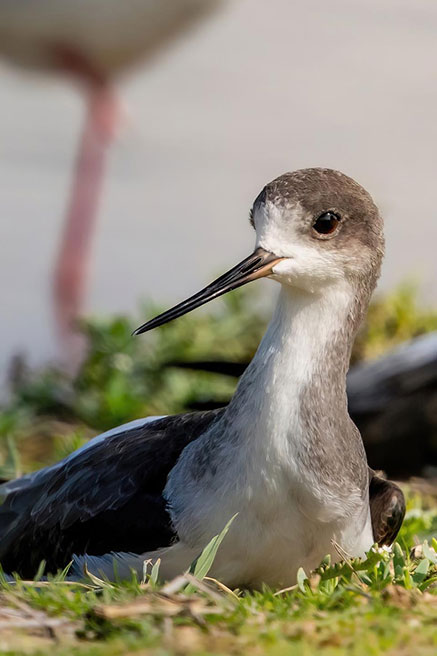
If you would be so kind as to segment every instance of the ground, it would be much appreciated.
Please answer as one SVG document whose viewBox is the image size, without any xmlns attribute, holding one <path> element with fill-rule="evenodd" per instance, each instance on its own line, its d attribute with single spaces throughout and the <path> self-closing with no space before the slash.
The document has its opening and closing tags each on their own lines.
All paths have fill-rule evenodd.
<svg viewBox="0 0 437 656">
<path fill-rule="evenodd" d="M 372 551 L 365 562 L 352 561 L 335 568 L 325 561 L 316 573 L 300 571 L 298 584 L 288 591 L 231 591 L 205 577 L 219 539 L 202 554 L 192 572 L 163 588 L 156 584 L 157 570 L 148 570 L 143 582 L 112 584 L 92 578 L 81 584 L 69 583 L 62 574 L 51 581 L 0 583 L 0 655 L 37 654 L 59 656 L 114 656 L 139 653 L 154 656 L 217 654 L 284 656 L 380 655 L 400 656 L 437 654 L 437 514 L 437 487 L 422 481 L 410 481 L 403 486 L 408 498 L 407 516 L 393 551 Z M 54 369 L 32 372 L 18 358 L 11 372 L 11 398 L 0 410 L 0 478 L 9 478 L 61 459 L 96 433 L 138 417 L 180 412 L 207 404 L 223 404 L 231 397 L 237 378 L 233 375 L 193 369 L 193 361 L 205 366 L 205 361 L 248 362 L 256 347 L 265 324 L 253 309 L 250 294 L 233 293 L 217 314 L 186 317 L 143 340 L 133 340 L 130 333 L 141 321 L 123 317 L 85 322 L 83 327 L 89 346 L 87 358 L 73 379 Z M 437 313 L 418 310 L 412 290 L 406 289 L 372 305 L 368 320 L 355 345 L 354 361 L 376 356 L 398 343 L 437 327 Z M 191 369 L 180 368 L 183 363 L 190 362 Z M 142 317 L 154 314 L 149 309 Z"/>
<path fill-rule="evenodd" d="M 130 654 L 146 654 L 152 656 L 195 654 L 232 654 L 305 656 L 311 654 L 364 656 L 381 653 L 399 656 L 412 654 L 435 655 L 437 648 L 437 542 L 431 535 L 437 532 L 437 506 L 431 485 L 419 493 L 417 482 L 405 487 L 408 495 L 408 510 L 403 529 L 392 551 L 373 549 L 365 562 L 356 560 L 332 567 L 327 559 L 314 574 L 300 571 L 297 585 L 290 590 L 280 591 L 264 590 L 260 592 L 231 591 L 205 575 L 221 538 L 202 554 L 190 573 L 164 586 L 156 584 L 157 568 L 147 571 L 143 583 L 131 582 L 112 584 L 92 577 L 80 585 L 65 581 L 61 575 L 49 582 L 28 582 L 2 583 L 0 594 L 0 653 L 5 655 L 34 654 L 64 656 L 114 656 Z"/>
</svg>

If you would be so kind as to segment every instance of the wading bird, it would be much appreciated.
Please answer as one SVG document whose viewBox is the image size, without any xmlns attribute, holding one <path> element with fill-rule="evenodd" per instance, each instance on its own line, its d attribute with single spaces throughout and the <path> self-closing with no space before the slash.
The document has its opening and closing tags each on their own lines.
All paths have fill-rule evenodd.
<svg viewBox="0 0 437 656">
<path fill-rule="evenodd" d="M 90 570 L 110 576 L 115 562 L 118 576 L 130 576 L 130 567 L 142 574 L 143 560 L 161 558 L 161 576 L 166 579 L 184 571 L 214 535 L 218 534 L 232 516 L 236 515 L 215 559 L 211 574 L 231 586 L 284 586 L 294 583 L 299 566 L 309 571 L 328 553 L 338 561 L 338 547 L 349 556 L 363 556 L 373 543 L 391 544 L 400 528 L 405 509 L 402 491 L 392 483 L 379 478 L 368 467 L 360 434 L 347 413 L 346 379 L 352 344 L 379 275 L 384 246 L 382 219 L 368 192 L 350 178 L 337 171 L 315 168 L 286 173 L 265 186 L 253 204 L 250 220 L 257 233 L 254 252 L 200 292 L 140 327 L 137 335 L 164 324 L 237 287 L 266 275 L 281 284 L 278 304 L 266 333 L 228 406 L 218 410 L 139 420 L 102 435 L 58 464 L 3 486 L 4 502 L 0 509 L 0 560 L 5 570 L 32 576 L 43 558 L 51 570 L 65 566 L 76 553 L 76 571 L 80 572 L 85 558 Z"/>
<path fill-rule="evenodd" d="M 140 60 L 151 57 L 157 50 L 217 5 L 221 0 L 0 0 L 0 54 L 11 62 L 27 69 L 59 74 L 77 81 L 85 92 L 87 100 L 87 114 L 83 130 L 62 238 L 55 265 L 53 287 L 55 319 L 65 361 L 74 367 L 78 359 L 79 336 L 75 331 L 74 321 L 82 314 L 85 294 L 91 247 L 108 148 L 111 144 L 119 122 L 119 106 L 113 86 L 116 79 Z"/>
<path fill-rule="evenodd" d="M 350 413 L 362 433 L 369 462 L 375 463 L 388 474 L 397 478 L 408 478 L 412 476 L 436 477 L 437 447 L 437 333 L 433 332 L 415 338 L 400 345 L 376 360 L 361 363 L 352 368 L 348 376 L 348 393 Z"/>
</svg>

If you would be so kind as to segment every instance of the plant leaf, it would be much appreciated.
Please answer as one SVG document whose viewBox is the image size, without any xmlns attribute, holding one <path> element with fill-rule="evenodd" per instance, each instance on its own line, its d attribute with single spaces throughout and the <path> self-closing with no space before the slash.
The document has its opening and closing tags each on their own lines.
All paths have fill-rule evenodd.
<svg viewBox="0 0 437 656">
<path fill-rule="evenodd" d="M 218 549 L 224 538 L 228 532 L 231 525 L 238 513 L 236 513 L 227 523 L 221 532 L 211 540 L 201 553 L 193 562 L 188 572 L 198 579 L 202 580 L 210 570 L 216 556 Z M 189 583 L 185 591 L 189 593 L 194 590 L 194 586 Z"/>
<path fill-rule="evenodd" d="M 413 581 L 417 585 L 423 582 L 427 575 L 429 568 L 429 560 L 425 557 L 418 565 L 412 577 Z"/>
<path fill-rule="evenodd" d="M 429 546 L 428 542 L 425 540 L 422 546 L 423 555 L 431 562 L 434 564 L 437 564 L 437 554 L 435 550 Z"/>
<path fill-rule="evenodd" d="M 149 581 L 152 586 L 156 586 L 158 581 L 159 571 L 161 560 L 162 559 L 158 558 L 153 565 L 151 571 L 149 579 Z"/>
<path fill-rule="evenodd" d="M 305 593 L 307 590 L 305 583 L 308 579 L 307 575 L 302 567 L 300 567 L 297 572 L 297 584 L 300 590 Z"/>
</svg>

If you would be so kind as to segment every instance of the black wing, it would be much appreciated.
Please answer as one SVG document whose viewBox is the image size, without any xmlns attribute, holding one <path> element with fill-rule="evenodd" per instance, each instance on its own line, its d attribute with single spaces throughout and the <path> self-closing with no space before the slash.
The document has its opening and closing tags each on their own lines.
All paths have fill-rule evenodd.
<svg viewBox="0 0 437 656">
<path fill-rule="evenodd" d="M 356 414 L 374 413 L 385 410 L 388 404 L 397 399 L 431 387 L 435 389 L 437 378 L 437 331 L 416 338 L 402 344 L 390 352 L 375 360 L 359 364 L 351 368 L 348 374 L 347 385 L 350 412 Z"/>
<path fill-rule="evenodd" d="M 73 553 L 99 555 L 114 551 L 140 553 L 169 545 L 176 537 L 162 494 L 169 473 L 176 463 L 183 449 L 192 441 L 199 437 L 222 411 L 218 410 L 165 417 L 140 427 L 128 429 L 107 437 L 54 467 L 43 470 L 35 476 L 20 479 L 12 484 L 0 509 L 0 561 L 5 571 L 16 572 L 25 577 L 33 576 L 41 560 L 47 561 L 47 571 L 54 571 L 65 566 L 71 559 Z"/>
<path fill-rule="evenodd" d="M 392 482 L 383 479 L 379 477 L 371 470 L 369 470 L 370 477 L 369 492 L 370 508 L 374 540 L 381 546 L 385 545 L 389 546 L 393 543 L 401 527 L 405 514 L 405 498 L 400 488 Z"/>
</svg>

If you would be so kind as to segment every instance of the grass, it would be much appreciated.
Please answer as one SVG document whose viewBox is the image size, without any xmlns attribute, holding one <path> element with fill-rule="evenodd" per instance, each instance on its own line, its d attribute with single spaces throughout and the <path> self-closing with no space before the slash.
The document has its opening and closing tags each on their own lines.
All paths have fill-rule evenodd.
<svg viewBox="0 0 437 656">
<path fill-rule="evenodd" d="M 393 550 L 372 549 L 364 562 L 357 559 L 333 565 L 327 557 L 315 573 L 299 571 L 298 582 L 293 588 L 281 591 L 266 589 L 256 592 L 230 590 L 206 576 L 222 536 L 208 545 L 189 573 L 163 586 L 157 585 L 157 568 L 148 569 L 142 583 L 135 580 L 114 584 L 92 577 L 84 584 L 66 582 L 61 575 L 48 582 L 2 582 L 0 592 L 0 653 L 11 656 L 25 653 L 88 656 L 137 654 L 166 655 L 193 654 L 306 655 L 320 653 L 327 656 L 344 654 L 362 656 L 372 654 L 436 654 L 437 645 L 437 541 L 432 537 L 437 531 L 437 510 L 434 500 L 408 490 L 408 515 Z"/>
<path fill-rule="evenodd" d="M 221 537 L 211 543 L 185 576 L 163 586 L 157 585 L 157 568 L 149 569 L 143 582 L 131 581 L 113 584 L 92 577 L 83 584 L 71 584 L 63 575 L 44 581 L 6 583 L 0 576 L 0 655 L 34 654 L 63 656 L 174 655 L 233 654 L 278 656 L 339 655 L 363 656 L 385 654 L 400 656 L 437 654 L 437 493 L 430 487 L 420 493 L 413 484 L 406 487 L 409 511 L 393 551 L 371 551 L 365 561 L 354 560 L 333 566 L 327 558 L 316 572 L 299 571 L 298 584 L 287 591 L 264 590 L 255 592 L 227 589 L 206 576 Z M 8 478 L 64 457 L 97 432 L 140 416 L 184 411 L 200 400 L 228 401 L 237 381 L 231 376 L 177 369 L 177 362 L 193 360 L 216 360 L 247 361 L 252 355 L 264 329 L 265 319 L 254 310 L 250 291 L 231 295 L 212 315 L 199 314 L 182 318 L 143 340 L 131 340 L 130 332 L 140 321 L 122 317 L 84 322 L 82 327 L 90 345 L 86 361 L 73 379 L 51 368 L 32 373 L 18 360 L 12 371 L 10 401 L 0 412 L 0 476 Z M 437 329 L 437 313 L 418 308 L 413 288 L 404 286 L 391 296 L 374 302 L 354 348 L 354 361 L 380 354 L 385 349 L 418 334 Z M 154 313 L 151 308 L 140 317 Z"/>
</svg>

